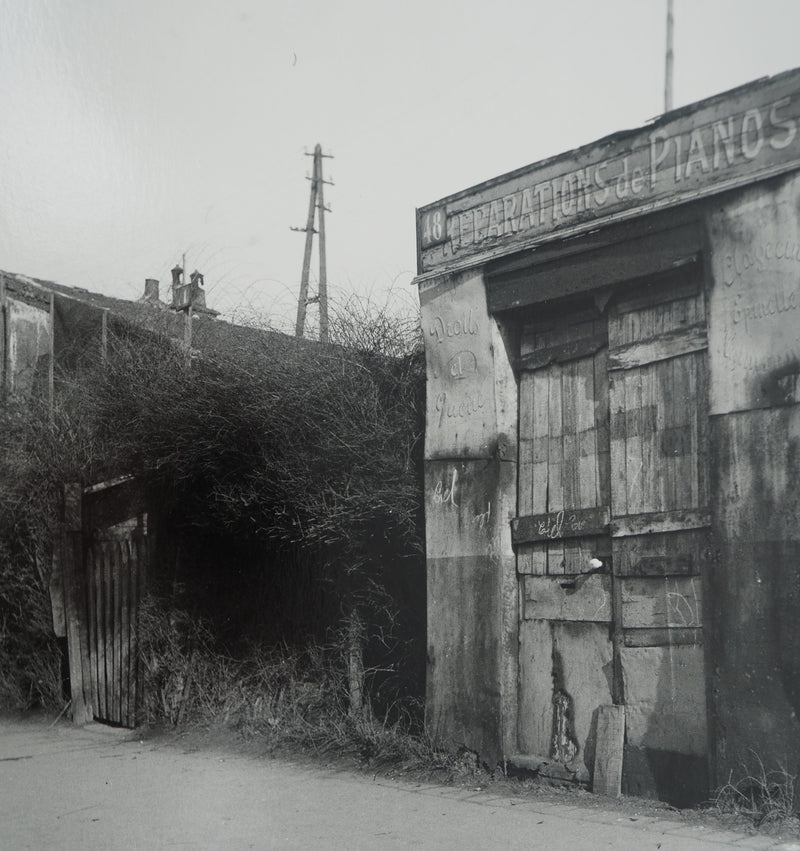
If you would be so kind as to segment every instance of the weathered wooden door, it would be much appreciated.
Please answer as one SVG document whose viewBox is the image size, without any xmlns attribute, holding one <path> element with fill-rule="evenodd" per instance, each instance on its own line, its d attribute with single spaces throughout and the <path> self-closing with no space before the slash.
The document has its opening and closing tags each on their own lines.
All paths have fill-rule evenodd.
<svg viewBox="0 0 800 851">
<path fill-rule="evenodd" d="M 90 674 L 92 681 L 94 719 L 128 727 L 135 726 L 141 688 L 137 656 L 137 615 L 146 575 L 147 557 L 145 518 L 138 519 L 94 530 L 86 548 L 84 569 L 87 575 L 87 613 Z"/>
<path fill-rule="evenodd" d="M 78 721 L 95 720 L 127 727 L 136 726 L 142 688 L 137 648 L 138 611 L 146 583 L 148 555 L 147 514 L 144 510 L 142 496 L 131 479 L 82 488 L 78 485 L 67 486 L 65 545 L 63 549 L 64 591 L 69 649 L 73 715 Z"/>
<path fill-rule="evenodd" d="M 628 703 L 628 744 L 693 754 L 705 746 L 705 719 L 699 571 L 709 527 L 706 458 L 708 406 L 704 298 L 698 282 L 673 279 L 576 306 L 563 305 L 550 317 L 540 314 L 523 328 L 520 356 L 520 460 L 518 514 L 512 531 L 517 551 L 521 603 L 519 662 L 519 751 L 563 764 L 578 777 L 588 778 L 593 766 L 597 708 L 608 703 Z M 684 718 L 689 711 L 703 720 Z"/>
<path fill-rule="evenodd" d="M 521 605 L 520 643 L 519 744 L 521 752 L 561 762 L 583 777 L 583 751 L 596 705 L 612 701 L 611 586 L 609 576 L 593 565 L 607 565 L 612 551 L 608 530 L 610 503 L 607 322 L 591 307 L 531 322 L 524 329 L 521 345 L 519 515 L 512 530 L 517 547 Z"/>
</svg>

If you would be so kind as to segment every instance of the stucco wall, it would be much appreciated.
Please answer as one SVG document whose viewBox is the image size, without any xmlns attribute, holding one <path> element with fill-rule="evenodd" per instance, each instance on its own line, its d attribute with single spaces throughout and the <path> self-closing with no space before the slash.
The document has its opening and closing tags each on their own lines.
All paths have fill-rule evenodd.
<svg viewBox="0 0 800 851">
<path fill-rule="evenodd" d="M 46 383 L 49 369 L 49 361 L 51 350 L 50 315 L 46 304 L 35 305 L 8 295 L 5 305 L 5 360 L 2 373 L 8 392 L 23 395 L 29 393 L 37 381 Z"/>
<path fill-rule="evenodd" d="M 756 186 L 724 201 L 709 216 L 713 281 L 709 332 L 712 420 L 712 512 L 717 544 L 709 554 L 707 607 L 713 743 L 713 779 L 719 784 L 752 768 L 757 755 L 771 769 L 783 764 L 792 773 L 800 768 L 800 525 L 800 223 L 800 177 L 796 175 Z"/>
<path fill-rule="evenodd" d="M 448 276 L 421 284 L 420 295 L 427 364 L 426 489 L 425 499 L 428 572 L 428 638 L 427 721 L 430 732 L 444 744 L 465 746 L 478 752 L 482 760 L 493 765 L 511 745 L 515 722 L 516 632 L 517 611 L 515 569 L 509 522 L 515 511 L 516 471 L 516 385 L 497 324 L 488 314 L 481 270 L 452 277 Z"/>
</svg>

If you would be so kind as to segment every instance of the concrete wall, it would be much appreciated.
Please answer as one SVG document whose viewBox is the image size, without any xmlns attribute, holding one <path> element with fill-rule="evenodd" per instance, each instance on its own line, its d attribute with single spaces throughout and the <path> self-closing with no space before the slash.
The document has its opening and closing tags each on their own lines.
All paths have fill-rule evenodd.
<svg viewBox="0 0 800 851">
<path fill-rule="evenodd" d="M 443 744 L 463 745 L 478 752 L 484 763 L 494 764 L 513 746 L 516 724 L 515 695 L 517 627 L 517 597 L 514 556 L 510 538 L 510 519 L 515 515 L 517 389 L 503 339 L 494 320 L 487 313 L 483 276 L 479 269 L 459 276 L 446 276 L 420 284 L 420 297 L 427 363 L 426 484 L 425 500 L 428 577 L 428 661 L 426 714 L 429 731 Z"/>
<path fill-rule="evenodd" d="M 14 297 L 9 292 L 5 302 L 5 328 L 0 329 L 4 334 L 5 350 L 2 354 L 2 376 L 7 392 L 14 394 L 27 395 L 39 381 L 45 392 L 47 387 L 51 349 L 50 316 L 47 303 L 36 304 Z"/>
<path fill-rule="evenodd" d="M 712 508 L 716 541 L 709 558 L 706 602 L 710 682 L 713 782 L 720 783 L 753 769 L 757 754 L 769 769 L 782 765 L 795 774 L 800 764 L 800 518 L 800 177 L 792 175 L 728 197 L 709 216 L 713 286 L 710 301 L 711 434 Z"/>
</svg>

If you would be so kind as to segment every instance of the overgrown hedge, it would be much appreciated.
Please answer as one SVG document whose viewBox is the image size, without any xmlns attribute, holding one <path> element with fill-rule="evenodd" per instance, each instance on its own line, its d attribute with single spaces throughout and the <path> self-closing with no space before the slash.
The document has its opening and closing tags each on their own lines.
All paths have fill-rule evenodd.
<svg viewBox="0 0 800 851">
<path fill-rule="evenodd" d="M 52 658 L 47 593 L 51 541 L 58 515 L 60 486 L 67 481 L 92 482 L 134 472 L 159 496 L 166 519 L 189 553 L 202 551 L 210 539 L 230 541 L 237 554 L 257 547 L 276 556 L 270 569 L 290 574 L 298 562 L 286 553 L 312 558 L 342 621 L 355 617 L 370 627 L 372 638 L 395 644 L 387 668 L 398 668 L 398 649 L 415 628 L 395 629 L 405 616 L 424 623 L 424 597 L 410 613 L 402 571 L 418 583 L 423 574 L 421 462 L 423 424 L 424 370 L 417 323 L 352 303 L 331 321 L 333 343 L 325 346 L 274 334 L 197 321 L 191 358 L 179 343 L 148 328 L 110 322 L 106 354 L 101 356 L 96 341 L 89 341 L 71 373 L 58 375 L 53 410 L 38 401 L 4 403 L 0 416 L 0 635 L 0 702 L 54 703 L 61 699 L 57 673 L 46 686 L 36 669 L 18 663 L 27 640 L 35 642 L 37 659 Z M 238 566 L 223 562 L 203 566 L 215 588 L 234 588 L 243 603 L 250 592 Z M 191 564 L 184 564 L 180 604 L 190 612 L 196 603 Z"/>
</svg>

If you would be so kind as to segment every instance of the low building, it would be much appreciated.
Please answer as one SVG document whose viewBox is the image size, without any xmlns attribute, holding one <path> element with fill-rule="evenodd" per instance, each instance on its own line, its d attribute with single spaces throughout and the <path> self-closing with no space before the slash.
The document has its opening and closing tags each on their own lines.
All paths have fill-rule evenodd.
<svg viewBox="0 0 800 851">
<path fill-rule="evenodd" d="M 474 748 L 487 763 L 512 761 L 590 782 L 598 750 L 609 747 L 597 727 L 603 706 L 624 706 L 623 790 L 686 804 L 706 798 L 711 790 L 757 761 L 796 773 L 800 763 L 800 147 L 800 69 L 664 114 L 651 123 L 498 177 L 417 210 L 419 291 L 427 357 L 426 506 L 428 585 L 428 725 L 438 739 Z"/>
</svg>

